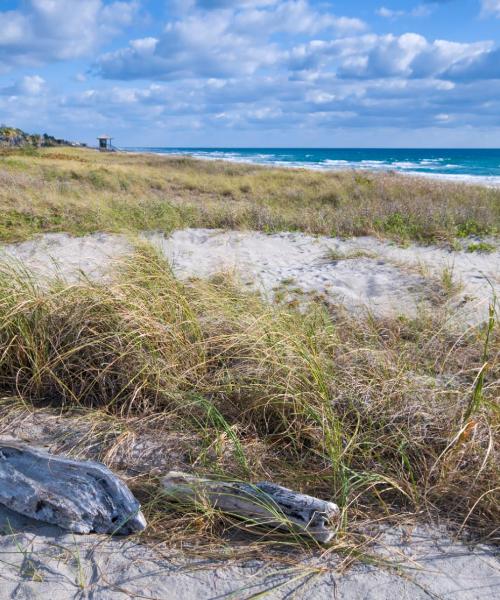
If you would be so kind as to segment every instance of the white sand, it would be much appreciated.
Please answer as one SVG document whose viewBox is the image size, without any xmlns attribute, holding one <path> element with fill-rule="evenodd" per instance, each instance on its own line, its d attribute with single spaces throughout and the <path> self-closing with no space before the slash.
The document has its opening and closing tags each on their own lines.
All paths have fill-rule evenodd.
<svg viewBox="0 0 500 600">
<path fill-rule="evenodd" d="M 389 316 L 400 314 L 414 315 L 420 303 L 427 303 L 437 289 L 436 282 L 446 270 L 452 272 L 453 280 L 463 287 L 453 300 L 467 321 L 484 319 L 494 289 L 500 296 L 500 248 L 492 253 L 469 253 L 465 251 L 451 251 L 433 246 L 426 247 L 413 245 L 404 248 L 370 237 L 347 239 L 308 236 L 301 233 L 285 233 L 269 235 L 258 232 L 217 231 L 202 229 L 179 230 L 169 237 L 156 233 L 143 234 L 172 261 L 175 272 L 181 277 L 205 277 L 221 271 L 234 271 L 248 286 L 256 286 L 270 299 L 277 287 L 298 288 L 307 293 L 324 294 L 329 300 L 342 302 L 350 309 L 368 308 L 378 315 Z M 59 274 L 71 280 L 81 272 L 89 277 L 100 278 L 112 270 L 112 262 L 132 250 L 132 245 L 123 235 L 95 234 L 75 239 L 65 234 L 49 234 L 24 243 L 4 246 L 3 251 L 43 275 Z M 335 260 L 327 256 L 332 253 L 345 259 Z"/>
<path fill-rule="evenodd" d="M 238 563 L 192 558 L 172 553 L 162 556 L 154 550 L 129 540 L 99 536 L 78 536 L 65 533 L 58 528 L 27 519 L 0 507 L 0 580 L 0 600 L 40 599 L 63 600 L 122 600 L 134 598 L 147 598 L 161 600 L 213 600 L 225 598 L 246 599 L 266 590 L 265 598 L 278 599 L 330 600 L 335 599 L 395 600 L 403 599 L 422 600 L 432 598 L 455 600 L 492 600 L 497 598 L 500 590 L 500 563 L 491 548 L 482 545 L 471 550 L 436 528 L 426 527 L 387 529 L 370 552 L 388 560 L 401 570 L 358 564 L 342 575 L 335 569 L 341 559 L 334 557 L 309 559 L 291 566 L 275 561 L 271 564 L 256 560 Z"/>
</svg>

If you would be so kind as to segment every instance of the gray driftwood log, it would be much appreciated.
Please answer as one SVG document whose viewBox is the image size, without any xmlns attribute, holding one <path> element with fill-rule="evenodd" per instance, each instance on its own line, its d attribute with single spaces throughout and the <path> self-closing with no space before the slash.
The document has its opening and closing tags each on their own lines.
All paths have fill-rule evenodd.
<svg viewBox="0 0 500 600">
<path fill-rule="evenodd" d="M 284 529 L 309 536 L 322 543 L 330 541 L 334 534 L 334 528 L 341 512 L 336 504 L 302 494 L 272 483 L 264 482 L 253 484 L 242 482 L 225 482 L 201 478 L 181 472 L 170 472 L 162 480 L 164 494 L 170 499 L 178 502 L 197 503 L 207 502 L 211 506 L 230 515 L 245 519 L 249 525 L 277 529 Z"/>
<path fill-rule="evenodd" d="M 96 462 L 73 460 L 65 457 L 50 454 L 43 450 L 14 442 L 0 440 L 0 503 L 14 511 L 34 519 L 57 525 L 64 529 L 78 533 L 103 533 L 125 535 L 144 530 L 146 523 L 138 502 L 127 487 L 104 465 Z"/>
</svg>

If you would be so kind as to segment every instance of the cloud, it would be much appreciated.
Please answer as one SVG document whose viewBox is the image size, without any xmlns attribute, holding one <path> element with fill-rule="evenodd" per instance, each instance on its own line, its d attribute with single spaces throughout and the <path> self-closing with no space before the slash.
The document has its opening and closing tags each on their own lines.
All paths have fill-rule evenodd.
<svg viewBox="0 0 500 600">
<path fill-rule="evenodd" d="M 425 129 L 476 128 L 489 132 L 500 131 L 500 80 L 489 82 L 487 87 L 480 81 L 465 81 L 454 82 L 431 78 L 413 79 L 394 77 L 387 79 L 341 79 L 334 73 L 322 70 L 312 78 L 290 79 L 287 74 L 255 75 L 223 79 L 168 81 L 159 83 L 97 82 L 80 92 L 58 94 L 53 90 L 39 96 L 20 96 L 16 98 L 0 94 L 0 111 L 6 121 L 14 123 L 33 121 L 32 130 L 54 129 L 54 124 L 64 123 L 64 129 L 55 133 L 68 136 L 68 132 L 84 123 L 92 134 L 104 128 L 113 132 L 122 144 L 163 144 L 202 145 L 211 139 L 220 145 L 224 143 L 241 144 L 242 138 L 247 143 L 258 145 L 271 139 L 286 145 L 309 138 L 309 144 L 327 143 L 330 130 L 360 132 L 351 134 L 361 143 L 378 128 L 390 128 L 400 133 Z M 46 125 L 47 121 L 53 124 L 49 129 Z"/>
<path fill-rule="evenodd" d="M 414 78 L 441 77 L 447 79 L 496 77 L 494 46 L 493 42 L 461 43 L 445 40 L 430 41 L 416 33 L 378 35 L 364 32 L 364 23 L 345 17 L 338 17 L 328 13 L 320 13 L 304 0 L 264 0 L 258 7 L 253 3 L 232 3 L 229 9 L 226 2 L 208 3 L 198 1 L 195 8 L 185 15 L 168 22 L 159 36 L 132 40 L 127 47 L 102 55 L 96 63 L 94 72 L 106 79 L 125 80 L 147 79 L 171 81 L 214 78 L 219 79 L 243 78 L 266 70 L 270 73 L 288 71 L 290 78 L 313 77 L 315 72 L 330 71 L 340 79 L 374 79 L 400 77 Z M 303 37 L 310 39 L 306 42 L 294 44 L 295 39 Z"/>
<path fill-rule="evenodd" d="M 493 42 L 459 43 L 443 40 L 429 41 L 421 34 L 407 33 L 400 36 L 367 34 L 360 36 L 354 36 L 331 41 L 314 41 L 294 47 L 289 54 L 288 68 L 294 71 L 303 71 L 334 72 L 339 79 L 380 79 L 403 77 L 412 79 L 435 78 L 441 77 L 451 79 L 466 67 L 471 71 L 470 78 L 475 66 L 479 66 L 494 50 Z M 486 76 L 486 69 L 483 65 L 476 75 Z"/>
<path fill-rule="evenodd" d="M 500 0 L 481 0 L 481 15 L 486 17 L 493 15 L 500 19 Z"/>
<path fill-rule="evenodd" d="M 277 4 L 279 0 L 195 0 L 191 3 L 196 6 L 207 9 L 211 9 L 225 7 L 248 7 L 271 6 Z"/>
<path fill-rule="evenodd" d="M 434 10 L 433 3 L 429 3 L 427 4 L 420 4 L 416 6 L 412 9 L 408 11 L 391 9 L 384 6 L 380 7 L 375 11 L 377 15 L 387 19 L 393 20 L 402 17 L 406 16 L 413 17 L 425 17 L 431 15 Z"/>
<path fill-rule="evenodd" d="M 184 124 L 192 119 L 205 130 L 275 130 L 296 127 L 352 127 L 399 126 L 404 128 L 434 126 L 448 126 L 453 123 L 499 126 L 500 82 L 491 82 L 486 90 L 482 83 L 474 81 L 457 83 L 431 78 L 421 80 L 404 78 L 343 80 L 331 73 L 324 72 L 310 80 L 291 80 L 285 76 L 251 76 L 226 80 L 214 79 L 150 84 L 146 87 L 114 85 L 105 89 L 91 89 L 65 98 L 63 105 L 65 109 L 94 111 L 112 120 L 118 118 L 136 123 L 152 122 Z"/>
<path fill-rule="evenodd" d="M 198 9 L 191 10 L 181 17 L 167 23 L 161 35 L 156 38 L 134 40 L 125 48 L 104 55 L 96 62 L 96 70 L 102 77 L 110 79 L 125 79 L 153 78 L 162 79 L 204 77 L 231 77 L 239 74 L 244 76 L 275 64 L 284 56 L 284 51 L 275 40 L 276 35 L 291 38 L 302 35 L 310 36 L 322 33 L 330 36 L 363 31 L 367 27 L 361 20 L 317 11 L 305 0 L 270 0 L 256 3 L 246 2 L 235 3 L 217 2 L 197 2 Z"/>
<path fill-rule="evenodd" d="M 500 48 L 491 48 L 488 52 L 484 52 L 472 57 L 466 57 L 450 66 L 448 70 L 442 76 L 456 80 L 500 80 Z"/>
<path fill-rule="evenodd" d="M 33 65 L 77 58 L 94 52 L 103 39 L 107 39 L 115 34 L 122 28 L 130 24 L 138 9 L 138 2 L 134 0 L 113 2 L 106 5 L 102 0 L 25 0 L 20 10 L 0 11 L 0 61 L 4 66 Z"/>
<path fill-rule="evenodd" d="M 135 135 L 173 144 L 180 139 L 192 143 L 256 143 L 302 143 L 307 134 L 309 144 L 329 143 L 328 130 L 370 131 L 387 127 L 398 131 L 479 127 L 491 132 L 500 129 L 500 48 L 493 41 L 456 42 L 451 39 L 433 39 L 411 30 L 401 34 L 376 34 L 360 19 L 331 13 L 330 3 L 296 0 L 165 0 L 167 23 L 157 23 L 148 31 L 137 27 L 133 39 L 99 56 L 98 44 L 106 32 L 117 33 L 130 24 L 139 7 L 137 3 L 99 0 L 26 0 L 22 9 L 0 12 L 0 65 L 29 65 L 98 55 L 90 72 L 78 61 L 71 65 L 70 82 L 58 77 L 58 70 L 21 69 L 17 79 L 0 87 L 0 113 L 3 119 L 36 130 L 45 127 L 66 138 L 69 133 L 56 127 L 113 131 L 123 138 Z M 386 19 L 424 15 L 435 3 L 423 2 L 405 10 L 384 13 Z"/>
<path fill-rule="evenodd" d="M 11 85 L 0 88 L 0 95 L 9 96 L 38 96 L 44 93 L 47 89 L 45 80 L 38 75 L 32 75 L 30 76 L 25 76 Z"/>
<path fill-rule="evenodd" d="M 234 12 L 234 25 L 238 28 L 244 28 L 247 32 L 249 28 L 254 34 L 261 33 L 271 34 L 281 32 L 292 34 L 304 34 L 313 35 L 328 30 L 338 33 L 362 31 L 366 28 L 366 24 L 359 19 L 319 12 L 312 8 L 307 0 L 283 0 L 258 9 L 252 8 Z"/>
<path fill-rule="evenodd" d="M 407 13 L 406 12 L 402 10 L 396 10 L 390 9 L 384 6 L 382 6 L 375 11 L 377 15 L 382 17 L 385 18 L 391 19 L 403 16 Z"/>
</svg>

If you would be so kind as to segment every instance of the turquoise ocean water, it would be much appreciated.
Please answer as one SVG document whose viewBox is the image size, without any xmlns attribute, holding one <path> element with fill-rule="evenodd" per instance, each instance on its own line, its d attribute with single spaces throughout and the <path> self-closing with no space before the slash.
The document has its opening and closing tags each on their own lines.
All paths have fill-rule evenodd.
<svg viewBox="0 0 500 600">
<path fill-rule="evenodd" d="M 176 155 L 187 155 L 204 159 L 217 159 L 273 166 L 296 167 L 333 170 L 344 169 L 358 169 L 376 171 L 389 171 L 456 180 L 469 181 L 491 185 L 500 186 L 500 149 L 380 149 L 272 148 L 150 148 L 127 148 L 127 150 Z"/>
</svg>

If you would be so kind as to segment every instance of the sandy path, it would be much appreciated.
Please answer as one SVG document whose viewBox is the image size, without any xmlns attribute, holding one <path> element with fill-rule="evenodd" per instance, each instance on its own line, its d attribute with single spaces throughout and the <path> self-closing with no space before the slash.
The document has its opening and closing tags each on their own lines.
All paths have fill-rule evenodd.
<svg viewBox="0 0 500 600">
<path fill-rule="evenodd" d="M 426 303 L 436 292 L 436 283 L 447 270 L 462 288 L 454 300 L 467 320 L 485 319 L 493 288 L 500 296 L 500 248 L 492 253 L 469 253 L 465 251 L 451 251 L 433 246 L 425 247 L 413 245 L 404 248 L 372 237 L 355 238 L 346 240 L 294 233 L 266 234 L 258 232 L 217 231 L 202 229 L 188 229 L 174 232 L 169 238 L 157 233 L 143 234 L 146 238 L 159 247 L 172 262 L 179 277 L 197 276 L 205 277 L 223 270 L 235 271 L 245 284 L 258 287 L 270 299 L 278 287 L 289 290 L 299 289 L 306 293 L 323 294 L 330 299 L 343 302 L 348 308 L 367 307 L 377 315 L 388 316 L 399 314 L 414 315 L 420 303 Z M 71 279 L 81 273 L 94 278 L 101 278 L 112 269 L 112 262 L 132 250 L 132 245 L 123 235 L 95 234 L 77 238 L 62 234 L 49 234 L 23 243 L 4 246 L 3 253 L 17 259 L 43 275 L 60 274 Z"/>
</svg>

